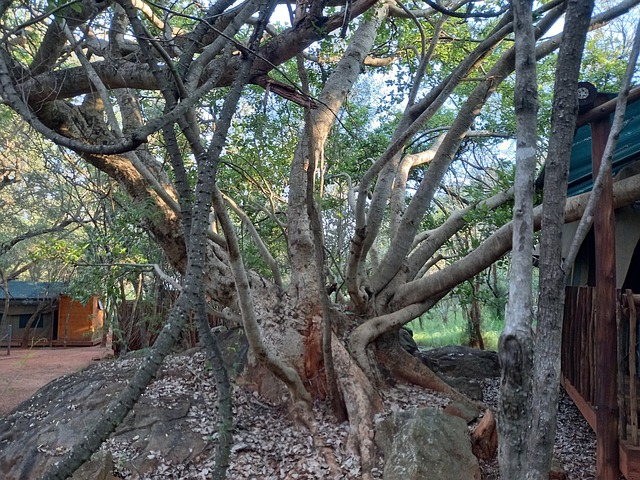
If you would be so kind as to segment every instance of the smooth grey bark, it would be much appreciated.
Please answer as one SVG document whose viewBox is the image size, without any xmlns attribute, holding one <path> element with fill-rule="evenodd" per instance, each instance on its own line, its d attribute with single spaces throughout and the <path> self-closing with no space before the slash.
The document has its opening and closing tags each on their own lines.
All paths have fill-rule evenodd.
<svg viewBox="0 0 640 480">
<path fill-rule="evenodd" d="M 560 359 L 564 297 L 565 276 L 562 266 L 562 232 L 566 199 L 568 170 L 578 112 L 577 87 L 581 61 L 594 2 L 590 0 L 572 0 L 568 3 L 562 42 L 558 57 L 554 95 L 552 122 L 552 132 L 545 169 L 542 228 L 540 252 L 540 295 L 533 374 L 533 390 L 528 445 L 527 480 L 542 480 L 548 477 L 555 439 L 560 373 Z"/>
<path fill-rule="evenodd" d="M 367 255 L 379 233 L 388 201 L 396 175 L 396 170 L 401 160 L 401 152 L 405 145 L 430 118 L 437 112 L 466 74 L 499 42 L 511 31 L 510 17 L 506 15 L 498 24 L 487 38 L 481 42 L 467 58 L 459 65 L 457 69 L 420 101 L 407 107 L 391 140 L 391 144 L 366 172 L 360 181 L 355 213 L 355 234 L 353 238 L 347 270 L 347 286 L 352 299 L 359 308 L 365 308 L 367 298 L 364 271 Z M 382 270 L 382 275 L 376 274 L 377 282 L 386 285 L 401 265 L 394 261 L 391 274 Z M 375 179 L 372 202 L 367 201 L 368 193 Z"/>
<path fill-rule="evenodd" d="M 351 337 L 358 335 L 366 336 L 370 343 L 384 333 L 412 320 L 428 310 L 447 292 L 460 283 L 476 275 L 489 267 L 510 250 L 512 239 L 512 222 L 501 227 L 464 258 L 445 268 L 414 282 L 420 284 L 420 290 L 407 291 L 402 297 L 393 297 L 392 313 L 377 316 L 369 319 L 352 332 Z M 640 198 L 640 174 L 614 183 L 614 207 L 618 208 L 632 203 Z M 580 220 L 588 199 L 588 193 L 569 198 L 565 210 L 565 223 Z M 543 208 L 539 206 L 534 209 L 534 223 L 536 231 L 540 229 Z"/>
<path fill-rule="evenodd" d="M 191 227 L 188 248 L 188 262 L 183 290 L 171 311 L 168 321 L 160 333 L 150 353 L 132 379 L 117 398 L 108 405 L 100 420 L 84 432 L 83 441 L 73 447 L 66 457 L 54 465 L 45 475 L 45 480 L 63 479 L 68 477 L 92 455 L 121 422 L 154 378 L 164 359 L 170 352 L 185 325 L 189 309 L 196 307 L 199 318 L 203 315 L 204 275 L 208 246 L 207 236 L 213 191 L 215 187 L 215 172 L 231 121 L 244 86 L 248 80 L 252 59 L 247 59 L 244 63 L 235 83 L 226 97 L 208 155 L 198 155 L 198 177 L 191 214 Z M 216 466 L 217 474 L 224 476 L 228 462 L 230 439 L 230 392 L 222 388 L 222 412 L 219 428 L 222 437 L 216 456 L 219 462 Z M 137 35 L 142 34 L 140 30 L 136 31 L 136 12 L 131 9 L 131 5 L 125 2 L 123 6 L 127 12 Z M 206 338 L 209 354 L 216 355 L 215 346 L 211 341 L 211 337 Z M 258 28 L 254 33 L 254 40 L 260 36 L 262 28 Z M 218 372 L 217 379 L 224 382 L 224 374 Z"/>
<path fill-rule="evenodd" d="M 511 267 L 509 281 L 509 301 L 505 318 L 505 325 L 499 340 L 499 355 L 501 367 L 501 378 L 497 420 L 499 439 L 498 458 L 502 477 L 516 480 L 524 475 L 527 456 L 526 442 L 531 388 L 530 372 L 533 358 L 533 339 L 531 329 L 533 296 L 532 285 L 532 270 L 534 221 L 533 214 L 534 181 L 536 161 L 538 99 L 534 32 L 531 0 L 512 0 L 511 5 L 514 15 L 516 85 L 514 102 L 516 117 L 516 169 L 514 185 L 514 200 L 512 233 Z"/>
<path fill-rule="evenodd" d="M 313 285 L 317 280 L 313 237 L 309 224 L 309 214 L 307 210 L 308 188 L 309 181 L 313 182 L 313 176 L 308 178 L 308 170 L 315 171 L 324 153 L 324 146 L 331 127 L 335 123 L 338 113 L 354 83 L 359 76 L 364 59 L 372 47 L 379 26 L 386 13 L 386 7 L 379 7 L 370 19 L 359 27 L 336 68 L 328 80 L 320 95 L 318 108 L 307 113 L 303 137 L 297 147 L 291 168 L 287 215 L 289 232 L 295 232 L 294 241 L 290 242 L 290 255 L 292 266 L 293 283 L 300 285 Z"/>
<path fill-rule="evenodd" d="M 371 281 L 371 290 L 376 293 L 380 292 L 391 280 L 397 273 L 410 249 L 422 217 L 429 207 L 434 196 L 462 141 L 473 122 L 488 99 L 505 77 L 513 72 L 515 52 L 511 48 L 492 66 L 486 76 L 487 80 L 479 83 L 470 95 L 458 114 L 429 165 L 429 168 L 407 208 L 391 240 L 391 245 L 379 267 L 375 272 Z M 550 12 L 539 22 L 536 35 L 540 37 L 551 25 L 553 19 L 557 19 L 561 13 L 561 9 L 557 8 Z"/>
</svg>

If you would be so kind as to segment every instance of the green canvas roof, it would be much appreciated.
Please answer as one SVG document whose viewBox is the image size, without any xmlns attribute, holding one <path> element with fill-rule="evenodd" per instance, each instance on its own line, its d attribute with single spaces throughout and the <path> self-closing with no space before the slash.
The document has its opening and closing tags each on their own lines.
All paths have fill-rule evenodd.
<svg viewBox="0 0 640 480">
<path fill-rule="evenodd" d="M 570 170 L 568 182 L 568 195 L 571 196 L 583 193 L 591 190 L 593 184 L 592 175 L 591 146 L 591 128 L 589 124 L 579 128 L 575 134 L 570 163 Z M 612 171 L 614 175 L 626 165 L 640 159 L 640 100 L 628 104 L 622 131 L 619 137 L 613 159 Z"/>
<path fill-rule="evenodd" d="M 56 282 L 36 282 L 8 281 L 9 300 L 40 300 L 57 298 L 64 289 L 64 283 Z M 5 293 L 4 288 L 0 288 L 0 301 L 5 300 Z"/>
</svg>

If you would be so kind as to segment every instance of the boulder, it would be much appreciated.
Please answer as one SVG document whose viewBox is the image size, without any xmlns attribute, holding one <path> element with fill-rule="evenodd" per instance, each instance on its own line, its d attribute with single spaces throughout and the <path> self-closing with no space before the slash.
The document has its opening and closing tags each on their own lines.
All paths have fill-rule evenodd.
<svg viewBox="0 0 640 480">
<path fill-rule="evenodd" d="M 375 442 L 385 455 L 385 465 L 383 475 L 383 480 L 419 480 L 423 479 L 438 480 L 480 480 L 481 473 L 478 461 L 472 452 L 466 422 L 460 418 L 447 415 L 436 409 L 424 408 L 393 413 L 376 424 Z"/>
<path fill-rule="evenodd" d="M 449 415 L 452 415 L 463 419 L 469 424 L 478 418 L 481 412 L 476 407 L 460 401 L 453 401 L 444 408 L 443 412 Z"/>
<path fill-rule="evenodd" d="M 500 377 L 500 367 L 497 352 L 476 349 L 464 346 L 447 346 L 417 353 L 422 362 L 432 370 L 442 376 L 451 377 L 462 377 L 480 379 L 496 377 Z"/>
<path fill-rule="evenodd" d="M 40 479 L 46 469 L 68 451 L 81 437 L 83 430 L 98 419 L 103 408 L 118 394 L 140 363 L 141 359 L 130 359 L 93 365 L 78 373 L 59 378 L 44 387 L 10 414 L 0 420 L 0 468 L 3 480 Z M 199 384 L 198 373 L 180 367 L 181 356 L 170 359 L 160 378 L 152 384 L 122 423 L 106 442 L 121 470 L 136 472 L 131 478 L 139 478 L 154 470 L 160 461 L 175 464 L 191 461 L 203 455 L 211 456 L 212 446 L 208 439 L 215 431 L 203 431 L 198 416 L 214 407 L 215 392 L 202 391 L 192 396 L 185 395 L 186 384 Z M 98 456 L 83 467 L 87 473 L 80 473 L 76 480 L 111 478 L 110 458 Z M 201 365 L 205 363 L 204 354 L 200 353 L 197 358 Z M 118 454 L 126 450 L 127 456 Z"/>
</svg>

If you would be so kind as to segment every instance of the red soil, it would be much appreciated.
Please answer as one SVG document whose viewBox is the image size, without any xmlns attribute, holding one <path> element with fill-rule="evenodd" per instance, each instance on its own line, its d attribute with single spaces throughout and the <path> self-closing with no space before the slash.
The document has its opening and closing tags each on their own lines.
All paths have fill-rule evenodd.
<svg viewBox="0 0 640 480">
<path fill-rule="evenodd" d="M 36 347 L 27 349 L 11 348 L 11 355 L 7 357 L 7 348 L 0 349 L 0 417 L 4 416 L 25 400 L 29 398 L 39 389 L 46 384 L 63 375 L 75 372 L 113 353 L 110 348 L 95 346 L 91 347 L 77 347 L 59 348 Z"/>
</svg>

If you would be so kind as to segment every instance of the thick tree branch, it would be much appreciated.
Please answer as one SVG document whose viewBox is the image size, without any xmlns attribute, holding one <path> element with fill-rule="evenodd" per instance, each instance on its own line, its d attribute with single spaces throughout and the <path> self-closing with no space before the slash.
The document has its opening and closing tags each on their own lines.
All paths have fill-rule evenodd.
<svg viewBox="0 0 640 480">
<path fill-rule="evenodd" d="M 508 223 L 492 234 L 467 256 L 452 264 L 425 277 L 417 279 L 399 287 L 393 298 L 394 307 L 401 308 L 416 303 L 426 302 L 432 296 L 452 288 L 463 281 L 473 277 L 502 257 L 511 248 L 512 223 Z M 618 208 L 632 203 L 640 199 L 640 174 L 614 183 L 614 207 Z M 586 193 L 568 199 L 565 210 L 565 222 L 569 223 L 580 219 L 590 195 Z M 542 206 L 534 208 L 534 224 L 536 229 L 540 229 Z"/>
</svg>

